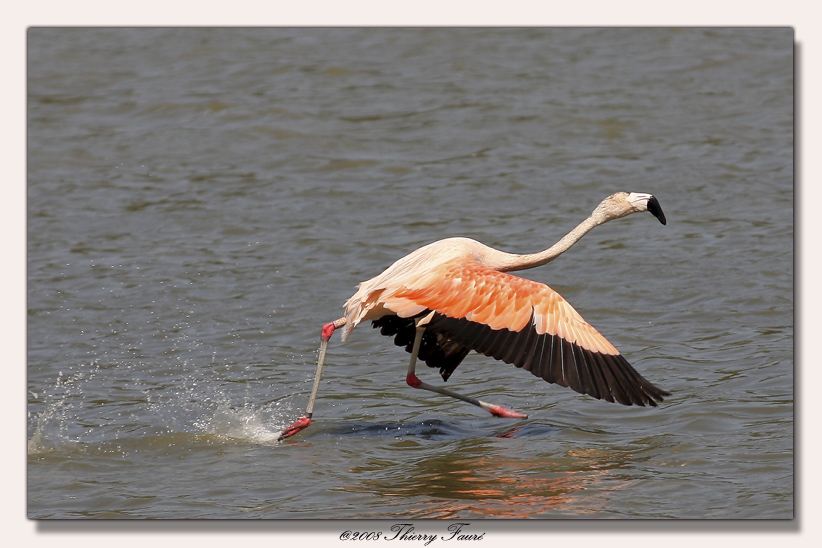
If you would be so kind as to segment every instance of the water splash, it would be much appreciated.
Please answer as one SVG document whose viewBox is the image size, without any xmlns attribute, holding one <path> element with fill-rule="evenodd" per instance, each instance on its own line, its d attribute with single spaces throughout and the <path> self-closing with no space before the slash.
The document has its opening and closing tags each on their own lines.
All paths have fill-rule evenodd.
<svg viewBox="0 0 822 548">
<path fill-rule="evenodd" d="M 198 425 L 204 433 L 210 434 L 230 439 L 247 441 L 260 444 L 277 443 L 284 426 L 282 422 L 282 411 L 276 403 L 265 407 L 257 407 L 247 404 L 241 407 L 234 407 L 221 402 L 214 411 L 212 416 Z"/>
<path fill-rule="evenodd" d="M 45 397 L 45 408 L 37 416 L 37 423 L 33 433 L 27 444 L 27 451 L 30 456 L 51 451 L 64 446 L 77 444 L 80 440 L 82 433 L 75 433 L 72 427 L 74 423 L 69 418 L 75 399 L 82 396 L 82 385 L 94 378 L 100 368 L 99 363 L 92 362 L 89 369 L 84 369 L 67 376 L 60 370 L 53 392 Z"/>
<path fill-rule="evenodd" d="M 205 435 L 217 443 L 244 443 L 267 444 L 277 443 L 281 431 L 294 419 L 291 396 L 259 405 L 260 391 L 248 389 L 256 383 L 226 383 L 222 376 L 184 360 L 173 382 L 154 378 L 152 382 L 128 381 L 138 376 L 131 366 L 139 367 L 145 379 L 148 365 L 116 364 L 101 367 L 98 363 L 81 366 L 80 370 L 67 375 L 62 372 L 44 396 L 32 393 L 29 438 L 27 445 L 29 457 L 56 451 L 95 451 L 113 447 L 129 447 L 136 452 L 142 444 L 158 436 L 178 435 L 199 437 Z"/>
</svg>

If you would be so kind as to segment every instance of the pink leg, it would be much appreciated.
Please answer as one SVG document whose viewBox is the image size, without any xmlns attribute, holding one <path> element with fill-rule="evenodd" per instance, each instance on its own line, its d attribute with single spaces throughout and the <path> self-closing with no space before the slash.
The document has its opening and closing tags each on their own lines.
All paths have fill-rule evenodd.
<svg viewBox="0 0 822 548">
<path fill-rule="evenodd" d="M 409 386 L 427 390 L 455 398 L 480 407 L 488 411 L 495 416 L 510 418 L 527 418 L 527 415 L 512 410 L 501 406 L 484 402 L 472 397 L 467 396 L 439 387 L 427 384 L 419 379 L 415 373 L 415 365 L 423 333 L 425 328 L 419 325 L 417 328 L 409 366 L 406 381 Z"/>
<path fill-rule="evenodd" d="M 347 320 L 343 317 L 323 325 L 321 332 L 321 341 L 319 353 L 318 363 L 313 386 L 306 410 L 305 415 L 298 419 L 281 433 L 278 440 L 281 440 L 291 436 L 308 427 L 311 423 L 311 419 L 313 412 L 313 408 L 317 395 L 328 342 L 333 333 L 336 329 L 345 325 Z"/>
</svg>

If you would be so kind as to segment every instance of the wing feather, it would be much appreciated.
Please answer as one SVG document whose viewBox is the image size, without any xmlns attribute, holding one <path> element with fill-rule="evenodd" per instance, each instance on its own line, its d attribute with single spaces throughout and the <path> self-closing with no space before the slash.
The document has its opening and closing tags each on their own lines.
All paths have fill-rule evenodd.
<svg viewBox="0 0 822 548">
<path fill-rule="evenodd" d="M 464 319 L 489 326 L 493 330 L 506 329 L 517 332 L 531 326 L 540 334 L 558 335 L 562 339 L 592 351 L 616 355 L 620 353 L 600 333 L 584 320 L 572 306 L 554 290 L 544 284 L 494 270 L 472 261 L 452 261 L 437 269 L 438 276 L 427 274 L 420 279 L 407 281 L 400 287 L 386 289 L 383 298 L 383 305 L 402 317 L 420 313 L 424 310 L 431 310 L 448 317 Z"/>
<path fill-rule="evenodd" d="M 654 386 L 633 369 L 612 344 L 581 317 L 577 311 L 558 293 L 544 284 L 494 270 L 463 258 L 438 265 L 435 270 L 417 278 L 406 278 L 396 285 L 385 284 L 379 302 L 386 312 L 406 319 L 435 312 L 427 325 L 429 330 L 442 334 L 449 341 L 524 369 L 545 380 L 597 398 L 626 405 L 654 405 L 669 394 Z M 463 353 L 456 362 L 446 367 L 448 377 L 462 358 Z"/>
</svg>

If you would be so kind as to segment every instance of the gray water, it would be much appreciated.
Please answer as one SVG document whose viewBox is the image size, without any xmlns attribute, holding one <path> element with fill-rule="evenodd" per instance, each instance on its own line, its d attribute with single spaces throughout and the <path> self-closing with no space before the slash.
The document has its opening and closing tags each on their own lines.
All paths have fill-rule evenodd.
<svg viewBox="0 0 822 548">
<path fill-rule="evenodd" d="M 28 32 L 28 516 L 32 518 L 791 518 L 794 512 L 793 417 L 793 32 L 782 29 L 32 29 Z M 312 427 L 282 443 L 276 435 L 303 412 L 313 377 L 321 324 L 336 318 L 357 284 L 429 241 L 460 234 L 513 253 L 545 249 L 584 218 L 604 196 L 619 190 L 654 193 L 669 219 L 666 227 L 645 213 L 599 227 L 552 264 L 521 274 L 556 288 L 652 382 L 674 394 L 657 408 L 622 407 L 579 395 L 484 356 L 470 355 L 447 383 L 450 388 L 527 412 L 529 420 L 498 419 L 474 407 L 404 385 L 407 354 L 364 324 L 344 347 L 333 337 Z M 436 371 L 424 370 L 422 379 L 441 385 Z"/>
</svg>

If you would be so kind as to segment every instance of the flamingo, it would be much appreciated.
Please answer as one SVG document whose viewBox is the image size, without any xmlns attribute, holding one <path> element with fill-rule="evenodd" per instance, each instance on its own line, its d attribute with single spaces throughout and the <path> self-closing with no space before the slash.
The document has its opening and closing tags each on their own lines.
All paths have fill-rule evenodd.
<svg viewBox="0 0 822 548">
<path fill-rule="evenodd" d="M 498 417 L 527 418 L 525 414 L 423 382 L 416 375 L 416 361 L 421 358 L 429 367 L 438 368 L 445 382 L 469 352 L 473 350 L 523 369 L 542 379 L 596 398 L 625 405 L 655 406 L 670 394 L 653 385 L 639 374 L 609 341 L 593 327 L 558 293 L 544 284 L 515 276 L 509 272 L 541 266 L 555 259 L 596 226 L 638 212 L 649 211 L 665 226 L 666 219 L 657 199 L 652 194 L 619 192 L 604 199 L 587 218 L 550 248 L 534 254 L 512 254 L 500 251 L 468 238 L 448 238 L 426 245 L 398 260 L 379 275 L 360 284 L 355 294 L 344 303 L 345 316 L 322 326 L 318 363 L 305 414 L 280 434 L 279 440 L 292 436 L 310 425 L 328 343 L 335 330 L 342 328 L 342 343 L 346 342 L 353 329 L 361 322 L 371 320 L 374 327 L 411 353 L 406 379 L 408 385 L 456 398 L 480 407 Z"/>
</svg>

